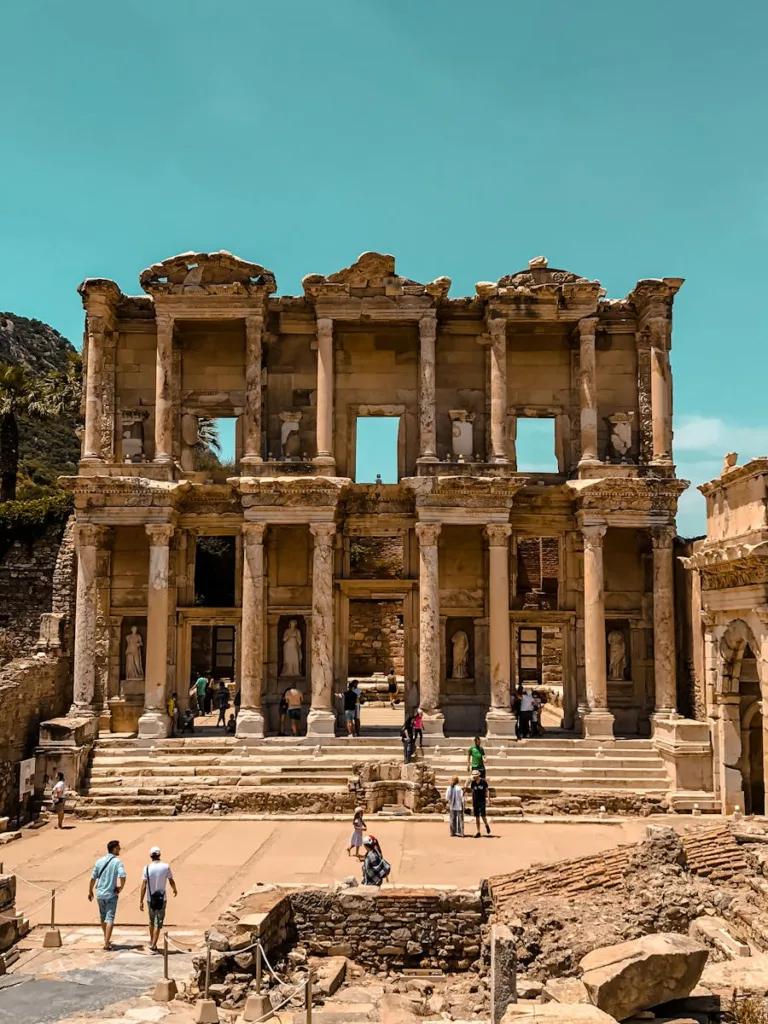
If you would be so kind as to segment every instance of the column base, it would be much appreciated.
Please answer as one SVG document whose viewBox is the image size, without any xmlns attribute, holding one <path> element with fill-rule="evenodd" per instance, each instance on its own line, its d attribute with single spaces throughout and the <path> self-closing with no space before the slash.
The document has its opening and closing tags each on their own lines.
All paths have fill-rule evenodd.
<svg viewBox="0 0 768 1024">
<path fill-rule="evenodd" d="M 442 712 L 438 711 L 437 712 L 427 713 L 423 713 L 423 732 L 425 737 L 432 736 L 444 736 L 444 716 Z"/>
<path fill-rule="evenodd" d="M 592 467 L 602 466 L 603 464 L 599 458 L 595 457 L 589 457 L 580 459 L 577 465 L 577 468 Z"/>
<path fill-rule="evenodd" d="M 416 463 L 417 465 L 426 464 L 434 464 L 440 461 L 435 453 L 424 453 L 418 457 Z"/>
<path fill-rule="evenodd" d="M 169 735 L 170 725 L 170 720 L 167 714 L 162 711 L 153 709 L 145 709 L 144 713 L 139 717 L 138 723 L 137 734 L 139 738 L 165 738 Z"/>
<path fill-rule="evenodd" d="M 668 722 L 681 717 L 676 708 L 671 707 L 667 708 L 662 707 L 655 710 L 650 717 L 652 725 L 657 721 L 664 722 Z"/>
<path fill-rule="evenodd" d="M 488 712 L 486 716 L 486 738 L 501 737 L 515 736 L 516 720 L 515 716 L 511 712 L 499 709 L 493 709 Z"/>
<path fill-rule="evenodd" d="M 237 725 L 236 734 L 237 738 L 248 737 L 264 737 L 264 719 L 260 710 L 256 709 L 241 709 L 237 717 Z"/>
<path fill-rule="evenodd" d="M 335 732 L 336 716 L 334 712 L 327 710 L 311 709 L 308 714 L 307 719 L 307 736 L 334 736 Z"/>
<path fill-rule="evenodd" d="M 68 718 L 99 718 L 101 711 L 92 705 L 79 705 L 73 702 L 66 716 Z"/>
<path fill-rule="evenodd" d="M 500 455 L 491 455 L 487 460 L 488 464 L 503 465 L 508 465 L 510 461 L 508 457 Z"/>
<path fill-rule="evenodd" d="M 606 709 L 589 709 L 582 715 L 582 723 L 583 737 L 586 739 L 613 739 L 614 715 Z"/>
<path fill-rule="evenodd" d="M 259 467 L 263 465 L 264 461 L 260 456 L 244 456 L 241 460 L 241 468 L 240 475 L 248 476 L 248 470 L 252 467 Z"/>
<path fill-rule="evenodd" d="M 336 466 L 335 459 L 332 455 L 324 453 L 320 453 L 311 459 L 314 466 L 321 469 L 325 469 L 330 471 L 328 475 L 335 475 Z"/>
</svg>

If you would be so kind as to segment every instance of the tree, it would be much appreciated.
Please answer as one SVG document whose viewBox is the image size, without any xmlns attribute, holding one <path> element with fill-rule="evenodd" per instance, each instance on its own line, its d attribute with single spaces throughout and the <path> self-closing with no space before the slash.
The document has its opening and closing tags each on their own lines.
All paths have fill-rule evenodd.
<svg viewBox="0 0 768 1024">
<path fill-rule="evenodd" d="M 77 410 L 80 404 L 82 363 L 79 356 L 73 355 L 66 370 L 52 372 L 39 378 L 21 365 L 0 365 L 0 501 L 14 500 L 16 496 L 19 458 L 19 437 L 18 416 L 25 414 L 39 418 L 54 419 Z"/>
</svg>

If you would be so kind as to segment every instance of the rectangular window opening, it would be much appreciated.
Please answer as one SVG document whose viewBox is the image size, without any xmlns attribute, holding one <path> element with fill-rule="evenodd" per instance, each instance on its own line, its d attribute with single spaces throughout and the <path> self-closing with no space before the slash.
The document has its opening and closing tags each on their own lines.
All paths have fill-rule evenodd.
<svg viewBox="0 0 768 1024">
<path fill-rule="evenodd" d="M 517 417 L 516 453 L 517 472 L 559 473 L 555 447 L 555 419 L 551 417 Z"/>
<path fill-rule="evenodd" d="M 191 445 L 193 438 L 185 438 L 185 444 L 190 446 L 193 454 L 195 472 L 207 471 L 215 482 L 222 482 L 237 472 L 237 454 L 236 449 L 237 417 L 217 417 L 199 416 L 197 422 L 197 442 Z"/>
<path fill-rule="evenodd" d="M 235 607 L 236 541 L 235 536 L 217 535 L 201 535 L 196 538 L 195 559 L 195 605 L 206 607 Z"/>
<path fill-rule="evenodd" d="M 357 483 L 380 483 L 389 484 L 398 482 L 398 440 L 400 424 L 400 416 L 367 416 L 357 418 L 356 429 L 356 455 L 355 478 Z"/>
</svg>

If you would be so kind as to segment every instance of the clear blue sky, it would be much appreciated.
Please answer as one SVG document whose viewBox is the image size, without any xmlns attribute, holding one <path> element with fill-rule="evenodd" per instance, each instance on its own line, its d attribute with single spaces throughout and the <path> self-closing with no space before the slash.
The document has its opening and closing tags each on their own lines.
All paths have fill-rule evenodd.
<svg viewBox="0 0 768 1024">
<path fill-rule="evenodd" d="M 3 111 L 0 207 L 0 307 L 49 322 L 78 344 L 83 324 L 75 285 L 86 275 L 110 276 L 131 293 L 142 268 L 177 251 L 226 248 L 276 271 L 280 292 L 297 293 L 306 272 L 334 272 L 368 248 L 395 253 L 400 273 L 421 280 L 450 275 L 455 295 L 472 293 L 475 283 L 521 268 L 534 255 L 603 282 L 611 296 L 623 296 L 640 276 L 683 276 L 688 279 L 676 302 L 674 363 L 678 467 L 695 483 L 713 477 L 729 447 L 746 457 L 768 452 L 765 251 L 768 238 L 767 5 L 764 0 L 649 0 L 639 5 L 606 0 L 551 0 L 547 4 L 483 0 L 335 0 L 331 3 L 165 0 L 162 4 L 39 1 L 3 5 L 0 20 Z M 700 531 L 703 522 L 697 496 L 689 492 L 682 502 L 681 531 Z"/>
</svg>

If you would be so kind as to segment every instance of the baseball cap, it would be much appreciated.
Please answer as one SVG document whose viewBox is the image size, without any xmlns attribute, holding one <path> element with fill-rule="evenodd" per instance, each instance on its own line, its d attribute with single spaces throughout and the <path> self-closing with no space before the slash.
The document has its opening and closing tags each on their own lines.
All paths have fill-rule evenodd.
<svg viewBox="0 0 768 1024">
<path fill-rule="evenodd" d="M 364 846 L 373 846 L 375 845 L 375 841 L 372 837 L 368 836 L 369 837 L 364 838 L 363 843 Z"/>
<path fill-rule="evenodd" d="M 159 847 L 153 846 L 150 850 L 150 857 L 158 857 L 161 855 L 161 851 Z"/>
</svg>

